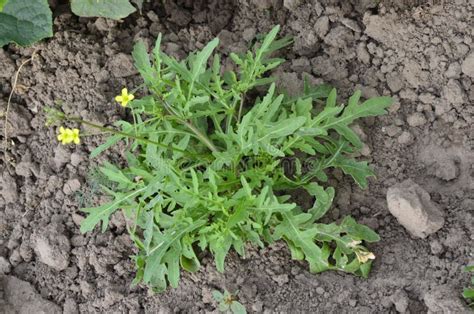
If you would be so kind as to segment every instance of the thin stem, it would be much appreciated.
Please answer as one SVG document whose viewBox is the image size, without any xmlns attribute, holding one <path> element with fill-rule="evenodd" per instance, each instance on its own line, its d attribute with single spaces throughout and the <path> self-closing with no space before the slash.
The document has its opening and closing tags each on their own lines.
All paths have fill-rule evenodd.
<svg viewBox="0 0 474 314">
<path fill-rule="evenodd" d="M 245 97 L 245 93 L 243 93 L 242 92 L 241 99 L 238 112 L 237 123 L 240 123 L 242 113 Z"/>
<path fill-rule="evenodd" d="M 192 157 L 202 157 L 188 151 L 177 148 L 170 146 L 154 141 L 138 136 L 120 131 L 110 128 L 99 125 L 82 119 L 77 117 L 71 117 L 65 116 L 66 120 L 68 120 L 80 123 L 100 130 L 106 132 L 108 132 L 137 140 L 138 141 L 142 141 L 146 143 L 158 146 L 166 149 L 170 149 L 174 151 L 179 152 Z"/>
<path fill-rule="evenodd" d="M 178 119 L 179 122 L 183 124 L 193 132 L 212 152 L 218 152 L 219 150 L 214 145 L 208 137 L 200 131 L 193 125 L 189 122 L 181 118 L 177 113 L 159 93 L 155 93 L 161 101 L 168 112 L 170 114 L 174 116 Z"/>
<path fill-rule="evenodd" d="M 37 52 L 36 48 L 32 54 L 30 58 L 22 62 L 15 74 L 15 76 L 14 80 L 10 94 L 8 98 L 7 105 L 5 113 L 4 134 L 4 158 L 6 165 L 8 162 L 8 155 L 7 157 L 8 151 L 8 123 L 9 111 L 12 97 L 15 92 L 16 86 L 17 88 L 18 78 L 20 73 L 23 67 L 23 66 L 32 61 L 35 56 Z"/>
</svg>

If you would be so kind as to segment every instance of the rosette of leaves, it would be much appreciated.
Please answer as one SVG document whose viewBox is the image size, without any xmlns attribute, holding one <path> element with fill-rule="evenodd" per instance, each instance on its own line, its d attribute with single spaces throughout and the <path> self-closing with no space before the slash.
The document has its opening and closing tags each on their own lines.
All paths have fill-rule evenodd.
<svg viewBox="0 0 474 314">
<path fill-rule="evenodd" d="M 213 255 L 218 271 L 224 271 L 226 257 L 231 249 L 245 258 L 247 243 L 262 247 L 278 240 L 286 241 L 293 259 L 307 262 L 312 273 L 330 270 L 338 270 L 366 277 L 371 267 L 370 253 L 363 244 L 380 240 L 378 234 L 347 216 L 339 222 L 322 223 L 321 219 L 330 208 L 336 191 L 327 184 L 327 171 L 335 168 L 352 177 L 361 188 L 367 188 L 367 178 L 375 174 L 365 161 L 356 160 L 353 156 L 363 144 L 350 125 L 356 119 L 383 114 L 392 101 L 387 97 L 378 97 L 360 102 L 360 92 L 356 92 L 345 105 L 338 105 L 336 91 L 325 85 L 313 87 L 306 84 L 301 97 L 290 98 L 278 93 L 269 72 L 285 61 L 273 56 L 275 51 L 291 43 L 287 38 L 277 39 L 278 25 L 246 54 L 229 54 L 235 65 L 235 71 L 223 71 L 220 55 L 214 52 L 219 41 L 215 38 L 201 50 L 180 61 L 160 51 L 161 35 L 158 39 L 150 57 L 143 43 L 136 43 L 133 52 L 135 64 L 145 83 L 145 96 L 129 103 L 134 122 L 118 121 L 121 134 L 115 134 L 91 154 L 96 155 L 120 141 L 128 141 L 127 167 L 120 167 L 107 163 L 100 169 L 115 185 L 115 189 L 103 188 L 111 197 L 111 202 L 82 210 L 88 214 L 81 226 L 81 232 L 89 232 L 102 222 L 102 231 L 106 230 L 110 215 L 120 208 L 128 220 L 128 231 L 138 250 L 135 260 L 137 269 L 135 283 L 143 282 L 157 291 L 163 291 L 169 285 L 177 287 L 182 270 L 194 272 L 200 269 L 200 252 L 208 251 Z M 289 197 L 290 190 L 304 190 L 315 200 L 311 208 L 303 208 Z M 292 160 L 295 170 L 289 173 L 281 166 L 286 158 Z M 258 85 L 263 97 L 249 97 Z M 134 134 L 135 139 L 127 138 L 126 134 Z"/>
</svg>

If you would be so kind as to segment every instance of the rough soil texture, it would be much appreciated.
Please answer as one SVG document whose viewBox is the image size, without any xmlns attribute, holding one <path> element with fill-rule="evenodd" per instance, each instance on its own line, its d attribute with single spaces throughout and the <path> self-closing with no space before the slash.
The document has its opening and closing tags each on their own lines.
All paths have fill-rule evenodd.
<svg viewBox="0 0 474 314">
<path fill-rule="evenodd" d="M 10 45 L 0 50 L 0 108 L 4 113 L 16 68 L 37 49 L 38 55 L 22 70 L 16 95 L 12 98 L 9 132 L 13 145 L 8 155 L 11 165 L 0 163 L 0 273 L 8 274 L 0 278 L 0 307 L 5 313 L 37 311 L 74 313 L 203 312 L 217 309 L 210 292 L 215 289 L 240 290 L 239 299 L 251 312 L 392 313 L 463 313 L 469 311 L 459 294 L 470 278 L 462 270 L 463 266 L 474 262 L 474 42 L 474 3 L 469 0 L 454 0 L 435 5 L 428 1 L 384 1 L 377 7 L 371 1 L 293 0 L 180 1 L 144 7 L 143 15 L 135 14 L 122 22 L 80 18 L 64 13 L 55 18 L 55 37 L 31 48 L 20 48 Z M 377 257 L 370 278 L 366 280 L 340 273 L 309 274 L 306 264 L 291 261 L 287 250 L 280 242 L 264 250 L 251 250 L 244 261 L 234 254 L 228 257 L 226 274 L 218 274 L 209 256 L 203 256 L 203 269 L 195 274 L 184 274 L 180 287 L 159 295 L 150 295 L 144 287 L 129 287 L 133 277 L 133 265 L 128 256 L 134 253 L 121 215 L 115 215 L 105 233 L 80 234 L 78 226 L 82 218 L 79 208 L 100 198 L 95 181 L 90 179 L 92 169 L 103 160 L 120 160 L 120 147 L 96 160 L 89 161 L 88 154 L 102 139 L 89 137 L 79 147 L 63 147 L 55 140 L 55 130 L 46 128 L 43 108 L 59 102 L 65 111 L 102 123 L 111 122 L 127 114 L 112 101 L 123 86 L 133 87 L 140 83 L 129 57 L 134 40 L 143 39 L 150 47 L 159 32 L 164 34 L 164 50 L 180 58 L 218 35 L 221 40 L 220 52 L 245 50 L 257 34 L 266 32 L 275 24 L 282 24 L 284 33 L 294 37 L 295 45 L 282 53 L 288 61 L 278 72 L 282 87 L 292 93 L 301 88 L 303 74 L 315 81 L 325 81 L 337 87 L 342 100 L 358 88 L 366 96 L 391 95 L 397 100 L 387 116 L 361 121 L 357 127 L 367 143 L 362 154 L 373 162 L 378 175 L 367 191 L 361 191 L 347 178 L 336 172 L 331 182 L 337 186 L 337 200 L 327 219 L 336 219 L 350 214 L 375 229 L 383 240 L 371 247 Z M 427 192 L 444 216 L 444 227 L 424 239 L 412 237 L 388 210 L 386 196 L 388 188 L 410 178 Z"/>
</svg>

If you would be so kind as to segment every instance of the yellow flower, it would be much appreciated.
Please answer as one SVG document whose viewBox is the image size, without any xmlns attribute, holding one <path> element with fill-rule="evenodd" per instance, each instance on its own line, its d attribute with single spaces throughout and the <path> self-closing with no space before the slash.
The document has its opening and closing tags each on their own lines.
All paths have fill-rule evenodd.
<svg viewBox="0 0 474 314">
<path fill-rule="evenodd" d="M 356 254 L 357 260 L 358 258 L 359 263 L 363 264 L 367 262 L 369 261 L 367 260 L 373 260 L 375 259 L 375 255 L 372 252 L 360 250 L 356 250 L 355 252 Z"/>
<path fill-rule="evenodd" d="M 123 88 L 121 92 L 121 95 L 116 96 L 115 99 L 115 100 L 121 104 L 121 106 L 126 107 L 128 103 L 134 99 L 134 95 L 132 94 L 128 94 L 128 92 L 127 88 Z"/>
<path fill-rule="evenodd" d="M 79 129 L 71 129 L 62 127 L 61 126 L 59 130 L 60 134 L 56 137 L 63 145 L 71 143 L 79 144 L 80 142 Z"/>
</svg>

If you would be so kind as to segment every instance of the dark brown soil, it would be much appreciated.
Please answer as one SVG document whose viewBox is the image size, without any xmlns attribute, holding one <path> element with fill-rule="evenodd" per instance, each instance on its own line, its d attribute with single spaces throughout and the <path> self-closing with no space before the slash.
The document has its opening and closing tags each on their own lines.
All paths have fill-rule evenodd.
<svg viewBox="0 0 474 314">
<path fill-rule="evenodd" d="M 0 203 L 0 313 L 29 312 L 33 309 L 70 313 L 204 312 L 217 311 L 211 290 L 239 290 L 238 297 L 250 312 L 393 313 L 461 313 L 469 311 L 460 295 L 470 276 L 461 271 L 465 265 L 474 263 L 474 47 L 473 38 L 474 4 L 469 0 L 411 2 L 407 5 L 373 5 L 373 1 L 287 0 L 183 1 L 146 4 L 142 15 L 137 13 L 121 22 L 80 18 L 64 13 L 55 18 L 55 37 L 30 48 L 19 48 L 12 45 L 0 49 L 0 108 L 4 114 L 16 68 L 37 49 L 37 57 L 21 71 L 17 92 L 12 99 L 9 130 L 12 145 L 8 155 L 11 164 L 0 163 L 1 192 Z M 288 61 L 276 74 L 280 77 L 280 86 L 293 93 L 301 88 L 304 74 L 314 81 L 323 81 L 338 87 L 341 101 L 358 88 L 365 96 L 392 95 L 396 101 L 388 116 L 360 121 L 359 128 L 367 140 L 362 154 L 373 162 L 378 176 L 365 192 L 337 173 L 332 180 L 337 189 L 337 199 L 327 219 L 338 219 L 349 213 L 377 231 L 383 240 L 371 247 L 377 257 L 369 279 L 362 279 L 341 273 L 310 274 L 305 264 L 291 261 L 288 250 L 280 242 L 264 250 L 251 249 L 245 261 L 233 254 L 228 258 L 226 274 L 217 273 L 209 256 L 203 256 L 203 269 L 196 274 L 184 274 L 180 287 L 158 295 L 149 294 L 145 287 L 129 287 L 134 275 L 133 264 L 128 257 L 133 251 L 122 216 L 115 214 L 106 233 L 79 234 L 80 207 L 99 196 L 93 168 L 103 160 L 120 158 L 120 146 L 97 160 L 89 160 L 88 154 L 102 139 L 88 138 L 78 147 L 63 147 L 55 140 L 55 130 L 45 127 L 44 107 L 59 103 L 65 111 L 103 123 L 111 122 L 126 115 L 112 100 L 123 86 L 138 86 L 140 80 L 133 68 L 130 53 L 134 42 L 142 38 L 151 47 L 158 33 L 162 31 L 165 52 L 180 57 L 200 47 L 217 35 L 221 40 L 220 52 L 244 51 L 257 34 L 266 33 L 274 24 L 282 24 L 283 34 L 294 36 L 294 46 L 283 53 Z M 413 238 L 388 211 L 386 197 L 387 188 L 409 178 L 419 184 L 444 213 L 445 221 L 443 228 L 425 239 Z"/>
</svg>

